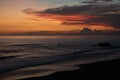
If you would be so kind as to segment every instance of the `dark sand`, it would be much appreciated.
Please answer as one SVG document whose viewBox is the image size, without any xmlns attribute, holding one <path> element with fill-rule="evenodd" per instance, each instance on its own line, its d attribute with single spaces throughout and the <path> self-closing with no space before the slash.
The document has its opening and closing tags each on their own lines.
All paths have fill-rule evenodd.
<svg viewBox="0 0 120 80">
<path fill-rule="evenodd" d="M 78 66 L 82 67 L 78 70 L 68 71 L 58 72 L 47 76 L 39 77 L 30 78 L 24 79 L 19 79 L 22 80 L 120 80 L 120 59 L 118 59 L 116 60 L 104 61 L 93 63 L 81 65 Z"/>
<path fill-rule="evenodd" d="M 0 61 L 2 60 L 14 58 L 17 56 L 3 56 L 5 57 L 0 57 Z"/>
</svg>

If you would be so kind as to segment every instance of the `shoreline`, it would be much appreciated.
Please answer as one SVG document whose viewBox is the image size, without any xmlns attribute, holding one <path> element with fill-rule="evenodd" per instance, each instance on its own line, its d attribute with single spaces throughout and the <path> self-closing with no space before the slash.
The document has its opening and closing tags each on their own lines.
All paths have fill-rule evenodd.
<svg viewBox="0 0 120 80">
<path fill-rule="evenodd" d="M 120 59 L 113 59 L 115 60 L 100 61 L 94 63 L 90 63 L 81 65 L 77 65 L 81 68 L 77 70 L 67 71 L 56 72 L 56 73 L 45 76 L 39 77 L 35 77 L 23 79 L 18 79 L 21 80 L 70 80 L 68 79 L 73 80 L 90 80 L 92 79 L 97 80 L 108 79 L 106 80 L 110 79 L 114 80 L 116 79 L 120 79 L 119 75 L 120 69 Z"/>
</svg>

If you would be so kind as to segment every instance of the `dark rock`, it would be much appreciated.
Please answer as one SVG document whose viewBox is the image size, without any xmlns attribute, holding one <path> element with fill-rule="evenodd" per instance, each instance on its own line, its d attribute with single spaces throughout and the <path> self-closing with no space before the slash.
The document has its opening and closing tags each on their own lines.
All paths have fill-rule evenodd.
<svg viewBox="0 0 120 80">
<path fill-rule="evenodd" d="M 108 47 L 112 46 L 111 43 L 106 43 L 108 42 L 104 43 L 99 43 L 94 45 L 94 46 L 99 47 Z"/>
</svg>

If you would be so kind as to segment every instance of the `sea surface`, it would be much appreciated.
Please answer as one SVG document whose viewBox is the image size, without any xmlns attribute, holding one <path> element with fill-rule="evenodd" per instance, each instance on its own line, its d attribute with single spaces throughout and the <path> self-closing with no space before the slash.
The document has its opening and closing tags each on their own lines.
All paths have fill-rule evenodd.
<svg viewBox="0 0 120 80">
<path fill-rule="evenodd" d="M 41 76 L 45 76 L 56 72 L 62 71 L 75 70 L 81 68 L 76 66 L 77 65 L 89 63 L 93 63 L 93 62 L 105 60 L 116 59 L 120 58 L 120 37 L 118 36 L 0 36 L 0 80 L 17 80 L 25 78 Z M 95 44 L 102 43 L 104 42 L 108 42 L 112 44 L 112 46 L 110 47 L 98 47 L 92 46 Z"/>
</svg>

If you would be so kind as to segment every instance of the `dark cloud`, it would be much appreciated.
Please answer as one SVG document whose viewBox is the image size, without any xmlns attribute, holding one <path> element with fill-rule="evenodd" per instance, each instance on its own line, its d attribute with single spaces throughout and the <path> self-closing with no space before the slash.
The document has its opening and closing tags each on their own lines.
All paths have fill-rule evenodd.
<svg viewBox="0 0 120 80">
<path fill-rule="evenodd" d="M 95 25 L 108 26 L 113 27 L 119 29 L 120 29 L 120 4 L 118 3 L 116 4 L 91 4 L 79 5 L 69 6 L 65 6 L 54 8 L 52 8 L 46 9 L 42 11 L 38 11 L 28 8 L 30 9 L 26 9 L 22 11 L 27 14 L 31 14 L 35 15 L 39 17 L 44 17 L 50 19 L 55 19 L 60 20 L 64 23 L 61 24 L 68 25 Z M 114 0 L 90 0 L 93 2 L 98 1 L 111 2 Z"/>
<path fill-rule="evenodd" d="M 112 2 L 116 0 L 89 0 L 87 1 L 83 1 L 83 3 L 98 3 L 102 1 L 103 2 Z"/>
<path fill-rule="evenodd" d="M 36 13 L 41 14 L 41 13 L 44 14 L 52 14 L 67 15 L 71 15 L 76 14 L 74 15 L 81 14 L 87 14 L 96 15 L 100 15 L 110 12 L 119 12 L 120 10 L 120 4 L 112 5 L 114 4 L 110 4 L 108 5 L 79 5 L 69 6 L 65 6 L 54 8 L 50 8 L 45 10 L 41 12 L 42 11 L 36 11 Z M 28 13 L 30 11 L 28 8 Z"/>
<path fill-rule="evenodd" d="M 116 1 L 114 0 L 91 0 L 94 1 L 100 1 L 111 2 Z"/>
<path fill-rule="evenodd" d="M 35 12 L 34 13 L 40 14 L 44 13 L 42 14 L 55 14 L 64 15 L 79 14 L 102 14 L 106 12 L 110 12 L 111 11 L 112 12 L 120 10 L 120 5 L 118 5 L 120 4 L 116 5 L 110 4 L 112 5 L 81 5 L 67 6 L 68 5 L 64 6 L 55 8 L 50 8 L 43 11 L 34 11 L 34 10 L 30 8 L 23 10 L 23 12 L 27 13 L 27 14 Z"/>
<path fill-rule="evenodd" d="M 85 21 L 85 23 L 89 24 L 98 25 L 112 26 L 118 29 L 120 29 L 120 14 L 107 14 L 109 15 L 104 15 L 98 18 L 93 18 Z"/>
<path fill-rule="evenodd" d="M 95 1 L 84 1 L 81 3 L 89 3 L 87 4 L 94 3 L 98 3 Z"/>
<path fill-rule="evenodd" d="M 100 17 L 96 17 L 90 18 L 86 20 L 82 21 L 83 20 L 77 20 L 69 21 L 69 20 L 62 23 L 65 25 L 82 25 L 86 24 L 91 25 L 97 25 L 109 27 L 109 26 L 113 27 L 117 29 L 120 29 L 120 14 L 107 14 L 109 15 L 104 15 Z"/>
<path fill-rule="evenodd" d="M 120 30 L 115 30 L 117 31 L 111 30 L 107 30 L 103 31 L 99 30 L 92 30 L 88 28 L 83 28 L 80 32 L 79 34 L 82 35 L 120 35 Z"/>
</svg>

